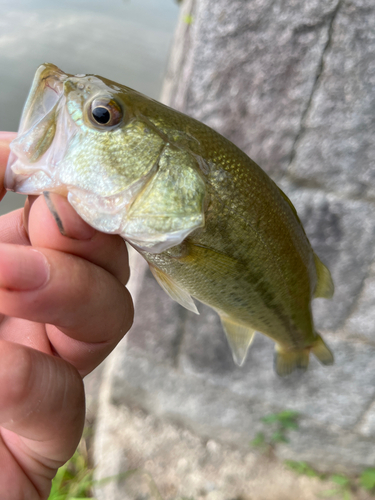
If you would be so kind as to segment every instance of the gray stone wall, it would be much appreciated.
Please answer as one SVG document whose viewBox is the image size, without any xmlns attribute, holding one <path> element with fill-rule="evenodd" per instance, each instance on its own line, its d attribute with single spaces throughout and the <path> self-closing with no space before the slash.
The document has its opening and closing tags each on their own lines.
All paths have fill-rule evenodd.
<svg viewBox="0 0 375 500">
<path fill-rule="evenodd" d="M 254 159 L 287 193 L 296 207 L 314 249 L 331 270 L 336 287 L 334 300 L 316 299 L 313 307 L 317 326 L 335 352 L 335 366 L 323 367 L 313 360 L 307 373 L 278 379 L 272 368 L 273 346 L 268 339 L 258 336 L 242 369 L 234 366 L 216 314 L 201 305 L 199 317 L 185 311 L 163 294 L 146 271 L 139 272 L 140 292 L 136 301 L 137 319 L 126 343 L 116 353 L 108 386 L 107 405 L 134 405 L 163 419 L 188 427 L 203 438 L 229 443 L 239 449 L 248 447 L 256 432 L 263 429 L 260 419 L 265 414 L 292 408 L 300 413 L 300 430 L 292 434 L 290 443 L 277 448 L 278 457 L 307 461 L 320 470 L 356 470 L 375 465 L 375 171 L 375 3 L 371 0 L 230 0 L 185 0 L 162 96 L 164 102 L 206 123 L 230 139 Z"/>
</svg>

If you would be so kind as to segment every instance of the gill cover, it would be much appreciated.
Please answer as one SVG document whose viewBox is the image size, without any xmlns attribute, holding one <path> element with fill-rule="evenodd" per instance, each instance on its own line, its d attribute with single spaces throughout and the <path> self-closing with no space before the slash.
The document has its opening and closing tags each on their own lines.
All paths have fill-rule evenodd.
<svg viewBox="0 0 375 500">
<path fill-rule="evenodd" d="M 22 116 L 18 136 L 11 146 L 11 153 L 5 176 L 5 188 L 27 194 L 41 194 L 44 190 L 64 194 L 81 217 L 97 230 L 120 235 L 138 248 L 150 252 L 158 253 L 178 244 L 193 230 L 204 225 L 203 205 L 205 194 L 205 185 L 199 171 L 198 160 L 181 147 L 177 147 L 156 127 L 150 127 L 146 119 L 133 103 L 140 96 L 136 91 L 93 75 L 70 75 L 64 73 L 52 64 L 44 64 L 38 68 Z"/>
</svg>

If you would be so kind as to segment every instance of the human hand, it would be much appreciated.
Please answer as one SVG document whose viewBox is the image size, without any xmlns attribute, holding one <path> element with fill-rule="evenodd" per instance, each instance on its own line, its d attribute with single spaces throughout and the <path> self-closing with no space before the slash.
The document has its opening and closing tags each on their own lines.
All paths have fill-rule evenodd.
<svg viewBox="0 0 375 500">
<path fill-rule="evenodd" d="M 131 298 L 125 286 L 129 276 L 126 245 L 120 237 L 97 232 L 85 223 L 74 211 L 65 198 L 51 193 L 48 202 L 51 209 L 58 214 L 65 236 L 61 234 L 44 196 L 30 197 L 24 208 L 0 217 L 0 500 L 47 499 L 56 470 L 71 457 L 77 446 L 83 429 L 85 409 L 82 378 L 95 368 L 111 351 L 130 328 L 134 316 Z M 0 133 L 0 201 L 5 193 L 3 182 L 10 141 L 16 136 L 12 133 Z"/>
</svg>

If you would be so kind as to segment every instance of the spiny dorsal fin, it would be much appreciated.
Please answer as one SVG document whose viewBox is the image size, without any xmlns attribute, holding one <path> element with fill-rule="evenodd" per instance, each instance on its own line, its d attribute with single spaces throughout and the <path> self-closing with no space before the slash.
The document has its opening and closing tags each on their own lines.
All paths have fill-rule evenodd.
<svg viewBox="0 0 375 500">
<path fill-rule="evenodd" d="M 314 257 L 317 274 L 318 279 L 316 287 L 314 293 L 314 298 L 320 297 L 323 298 L 332 298 L 334 291 L 334 286 L 330 272 L 326 266 L 321 262 L 318 256 L 314 252 Z"/>
<path fill-rule="evenodd" d="M 254 337 L 255 330 L 247 326 L 245 326 L 235 322 L 230 318 L 226 316 L 220 316 L 222 324 L 228 340 L 229 345 L 231 349 L 234 361 L 238 366 L 242 366 L 246 358 L 247 352 L 250 345 Z"/>
<path fill-rule="evenodd" d="M 153 275 L 159 284 L 168 295 L 182 306 L 191 311 L 199 315 L 199 311 L 198 311 L 194 302 L 191 296 L 178 285 L 162 271 L 154 266 L 149 264 L 150 269 Z"/>
</svg>

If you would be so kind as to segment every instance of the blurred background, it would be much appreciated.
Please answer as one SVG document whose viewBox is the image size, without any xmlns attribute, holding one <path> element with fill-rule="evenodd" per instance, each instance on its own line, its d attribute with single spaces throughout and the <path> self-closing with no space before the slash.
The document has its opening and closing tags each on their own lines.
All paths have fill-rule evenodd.
<svg viewBox="0 0 375 500">
<path fill-rule="evenodd" d="M 315 251 L 332 272 L 336 290 L 333 300 L 316 299 L 313 304 L 315 324 L 335 354 L 335 365 L 327 368 L 312 359 L 308 371 L 280 379 L 273 372 L 273 342 L 257 334 L 243 368 L 235 367 L 216 313 L 199 304 L 200 317 L 185 310 L 162 293 L 143 262 L 133 254 L 130 287 L 136 305 L 135 325 L 105 363 L 86 380 L 89 399 L 89 417 L 95 424 L 95 449 L 89 452 L 89 467 L 95 462 L 95 478 L 115 477 L 95 488 L 98 500 L 308 500 L 328 496 L 336 500 L 373 499 L 375 488 L 375 212 L 375 5 L 373 0 L 230 0 L 183 0 L 179 5 L 173 0 L 116 0 L 8 1 L 0 0 L 0 129 L 15 131 L 35 69 L 41 62 L 51 62 L 71 73 L 95 73 L 130 86 L 202 121 L 229 138 L 259 164 L 289 196 L 296 208 Z M 0 207 L 5 212 L 21 201 L 8 193 Z"/>
<path fill-rule="evenodd" d="M 17 131 L 20 116 L 36 69 L 41 63 L 51 62 L 70 74 L 89 73 L 101 75 L 135 89 L 154 98 L 159 98 L 172 38 L 178 15 L 178 3 L 173 0 L 111 0 L 104 2 L 100 0 L 65 0 L 58 2 L 52 2 L 48 0 L 0 0 L 0 130 Z M 0 206 L 0 214 L 22 205 L 24 197 L 9 193 Z"/>
</svg>

